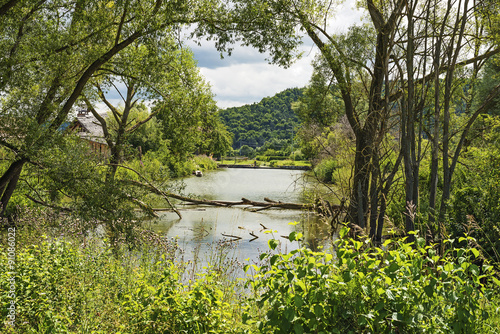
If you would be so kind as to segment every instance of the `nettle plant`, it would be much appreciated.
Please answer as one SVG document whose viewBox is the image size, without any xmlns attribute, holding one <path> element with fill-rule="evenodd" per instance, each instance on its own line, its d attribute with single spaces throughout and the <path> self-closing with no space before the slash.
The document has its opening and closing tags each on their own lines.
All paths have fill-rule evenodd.
<svg viewBox="0 0 500 334">
<path fill-rule="evenodd" d="M 490 301 L 494 291 L 493 282 L 499 285 L 492 266 L 485 264 L 479 266 L 474 263 L 481 253 L 473 248 L 453 248 L 453 240 L 449 241 L 449 250 L 442 256 L 438 255 L 434 247 L 425 245 L 425 240 L 417 237 L 415 243 L 408 243 L 404 240 L 388 240 L 380 247 L 372 247 L 368 241 L 359 241 L 347 238 L 348 228 L 340 229 L 339 239 L 335 243 L 333 253 L 315 252 L 306 248 L 297 249 L 286 254 L 261 254 L 264 266 L 246 265 L 245 270 L 254 274 L 249 284 L 254 294 L 243 317 L 244 322 L 258 327 L 260 332 L 275 333 L 451 333 L 494 332 L 497 328 L 492 328 L 488 325 Z M 302 235 L 293 231 L 289 236 L 290 241 L 298 241 Z M 270 249 L 275 249 L 279 242 L 273 239 L 269 243 Z M 464 237 L 461 242 L 471 237 Z"/>
</svg>

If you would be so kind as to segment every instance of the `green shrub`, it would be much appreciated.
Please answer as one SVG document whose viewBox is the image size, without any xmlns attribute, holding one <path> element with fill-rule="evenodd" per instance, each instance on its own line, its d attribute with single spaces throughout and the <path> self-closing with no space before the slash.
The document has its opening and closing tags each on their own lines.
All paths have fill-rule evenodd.
<svg viewBox="0 0 500 334">
<path fill-rule="evenodd" d="M 169 266 L 163 273 L 157 284 L 153 284 L 139 279 L 137 289 L 131 293 L 124 296 L 123 307 L 128 316 L 128 332 L 133 333 L 227 333 L 234 332 L 234 324 L 227 320 L 231 318 L 230 308 L 228 304 L 223 302 L 223 293 L 215 284 L 214 277 L 210 275 L 201 275 L 189 289 L 179 282 L 179 277 L 174 266 Z"/>
<path fill-rule="evenodd" d="M 260 267 L 255 265 L 245 266 L 247 271 L 253 268 L 256 274 L 250 284 L 255 296 L 252 302 L 256 303 L 256 310 L 249 308 L 243 317 L 245 322 L 256 325 L 261 333 L 395 333 L 476 333 L 495 332 L 498 328 L 487 328 L 489 298 L 493 295 L 491 288 L 483 285 L 482 280 L 487 278 L 499 283 L 493 276 L 493 267 L 485 265 L 481 268 L 471 262 L 480 254 L 476 249 L 457 249 L 440 257 L 433 248 L 425 245 L 425 241 L 419 237 L 416 244 L 387 240 L 382 247 L 367 247 L 367 242 L 345 239 L 348 229 L 344 227 L 340 233 L 341 238 L 336 242 L 336 252 L 332 254 L 302 248 L 286 254 L 263 254 L 260 259 L 267 259 L 269 263 Z M 292 232 L 288 237 L 294 241 L 302 236 L 298 233 Z M 273 248 L 278 242 L 273 239 L 270 244 Z"/>
<path fill-rule="evenodd" d="M 183 281 L 181 266 L 173 264 L 172 260 L 165 257 L 165 250 L 159 252 L 156 247 L 135 252 L 114 252 L 105 245 L 87 244 L 84 248 L 65 241 L 51 240 L 45 236 L 37 245 L 25 246 L 19 242 L 16 250 L 15 299 L 16 311 L 15 330 L 19 333 L 195 333 L 231 333 L 237 331 L 240 316 L 234 312 L 236 303 L 228 304 L 227 290 L 234 292 L 234 287 L 228 286 L 221 273 L 208 269 L 193 282 Z M 0 274 L 0 316 L 5 320 L 10 302 L 10 272 L 2 270 Z M 7 249 L 1 248 L 0 253 L 0 267 L 7 268 Z M 0 333 L 8 332 L 10 327 L 2 321 L 0 325 Z"/>
<path fill-rule="evenodd" d="M 194 162 L 200 169 L 205 170 L 213 170 L 217 169 L 217 162 L 210 157 L 209 157 L 205 155 L 198 155 L 193 158 Z"/>
<path fill-rule="evenodd" d="M 338 162 L 334 159 L 324 159 L 316 166 L 314 170 L 315 174 L 320 181 L 327 183 L 334 183 L 335 181 L 334 173 L 339 167 Z"/>
<path fill-rule="evenodd" d="M 297 161 L 301 161 L 306 160 L 304 155 L 299 151 L 297 151 L 290 154 L 289 159 L 291 159 Z"/>
</svg>

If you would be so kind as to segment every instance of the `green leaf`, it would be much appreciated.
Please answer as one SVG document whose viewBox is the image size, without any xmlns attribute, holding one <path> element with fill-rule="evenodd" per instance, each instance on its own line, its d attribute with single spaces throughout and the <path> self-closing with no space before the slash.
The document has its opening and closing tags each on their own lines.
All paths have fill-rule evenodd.
<svg viewBox="0 0 500 334">
<path fill-rule="evenodd" d="M 344 227 L 341 228 L 339 232 L 339 235 L 340 239 L 344 238 L 347 234 L 349 230 L 349 228 L 348 228 L 344 226 Z"/>
<path fill-rule="evenodd" d="M 499 280 L 493 276 L 491 276 L 492 279 L 494 283 L 498 285 L 499 287 L 500 285 L 500 280 Z"/>
<path fill-rule="evenodd" d="M 271 239 L 268 241 L 268 245 L 270 249 L 275 250 L 279 243 L 276 239 Z"/>
<path fill-rule="evenodd" d="M 301 290 L 305 292 L 306 290 L 306 286 L 304 282 L 300 280 L 296 280 L 295 283 L 297 286 L 301 288 Z"/>
<path fill-rule="evenodd" d="M 315 304 L 317 305 L 314 305 L 314 313 L 317 317 L 321 317 L 323 315 L 324 311 L 323 306 L 319 304 Z"/>
<path fill-rule="evenodd" d="M 428 285 L 424 287 L 424 291 L 429 298 L 432 298 L 434 293 L 434 289 L 436 282 L 436 280 L 432 278 Z"/>
<path fill-rule="evenodd" d="M 303 328 L 300 324 L 296 323 L 295 325 L 294 323 L 294 330 L 296 334 L 302 334 L 304 333 L 304 329 Z"/>
<path fill-rule="evenodd" d="M 291 322 L 295 316 L 295 312 L 292 308 L 288 307 L 284 310 L 284 315 L 285 319 L 289 320 Z"/>
<path fill-rule="evenodd" d="M 297 293 L 294 297 L 294 303 L 296 307 L 300 308 L 304 303 L 304 301 L 301 295 L 297 295 Z"/>
<path fill-rule="evenodd" d="M 393 242 L 392 241 L 391 239 L 386 239 L 386 240 L 383 244 L 383 245 L 381 246 L 386 247 Z"/>
</svg>

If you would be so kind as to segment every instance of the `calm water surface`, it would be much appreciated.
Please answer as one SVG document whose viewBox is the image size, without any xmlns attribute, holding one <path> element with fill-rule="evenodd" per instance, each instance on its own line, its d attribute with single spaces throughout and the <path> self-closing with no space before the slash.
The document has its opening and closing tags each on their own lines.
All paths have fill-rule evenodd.
<svg viewBox="0 0 500 334">
<path fill-rule="evenodd" d="M 325 226 L 321 226 L 315 214 L 296 210 L 287 210 L 273 209 L 256 212 L 252 212 L 238 207 L 228 208 L 187 205 L 177 205 L 181 212 L 183 219 L 179 219 L 175 213 L 169 212 L 162 213 L 159 219 L 151 224 L 153 229 L 168 237 L 177 238 L 180 246 L 184 251 L 184 260 L 191 260 L 195 259 L 205 262 L 214 251 L 214 244 L 226 241 L 235 240 L 222 234 L 241 237 L 239 241 L 233 241 L 232 256 L 241 261 L 250 258 L 250 262 L 256 260 L 261 252 L 268 250 L 268 240 L 272 238 L 280 240 L 281 251 L 289 251 L 299 246 L 297 242 L 291 243 L 281 236 L 286 236 L 293 231 L 299 231 L 305 235 L 305 241 L 314 247 L 322 243 L 328 232 Z M 303 171 L 258 169 L 220 169 L 216 171 L 206 172 L 203 177 L 189 177 L 184 180 L 186 184 L 184 194 L 193 197 L 197 196 L 207 199 L 238 201 L 243 197 L 257 201 L 264 201 L 264 197 L 283 202 L 303 202 Z M 288 224 L 292 222 L 300 222 L 295 225 Z M 259 236 L 255 239 L 250 233 Z"/>
</svg>

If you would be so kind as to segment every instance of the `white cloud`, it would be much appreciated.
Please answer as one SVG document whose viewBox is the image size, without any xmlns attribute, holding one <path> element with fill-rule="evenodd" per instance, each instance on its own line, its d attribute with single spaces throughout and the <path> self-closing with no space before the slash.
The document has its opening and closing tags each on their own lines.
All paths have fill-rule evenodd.
<svg viewBox="0 0 500 334">
<path fill-rule="evenodd" d="M 269 65 L 265 59 L 265 55 L 259 54 L 257 50 L 247 47 L 235 46 L 232 55 L 220 60 L 220 55 L 215 49 L 213 42 L 203 42 L 201 46 L 188 41 L 187 45 L 192 49 L 199 64 L 201 72 L 210 83 L 219 108 L 224 108 L 259 102 L 262 98 L 273 95 L 288 88 L 297 87 L 303 87 L 307 85 L 312 73 L 311 63 L 317 51 L 316 47 L 311 47 L 312 41 L 306 38 L 303 45 L 304 57 L 287 69 L 282 68 L 275 65 Z M 354 0 L 347 0 L 345 4 L 339 6 L 338 12 L 329 25 L 329 31 L 337 33 L 345 32 L 349 26 L 360 23 L 361 13 L 354 8 Z"/>
<path fill-rule="evenodd" d="M 257 102 L 264 97 L 273 95 L 288 88 L 306 86 L 312 74 L 312 68 L 310 64 L 313 57 L 312 52 L 310 55 L 298 61 L 288 69 L 283 68 L 263 62 L 259 63 L 246 63 L 234 64 L 224 67 L 212 68 L 202 67 L 200 71 L 211 85 L 219 107 L 224 108 Z"/>
</svg>

